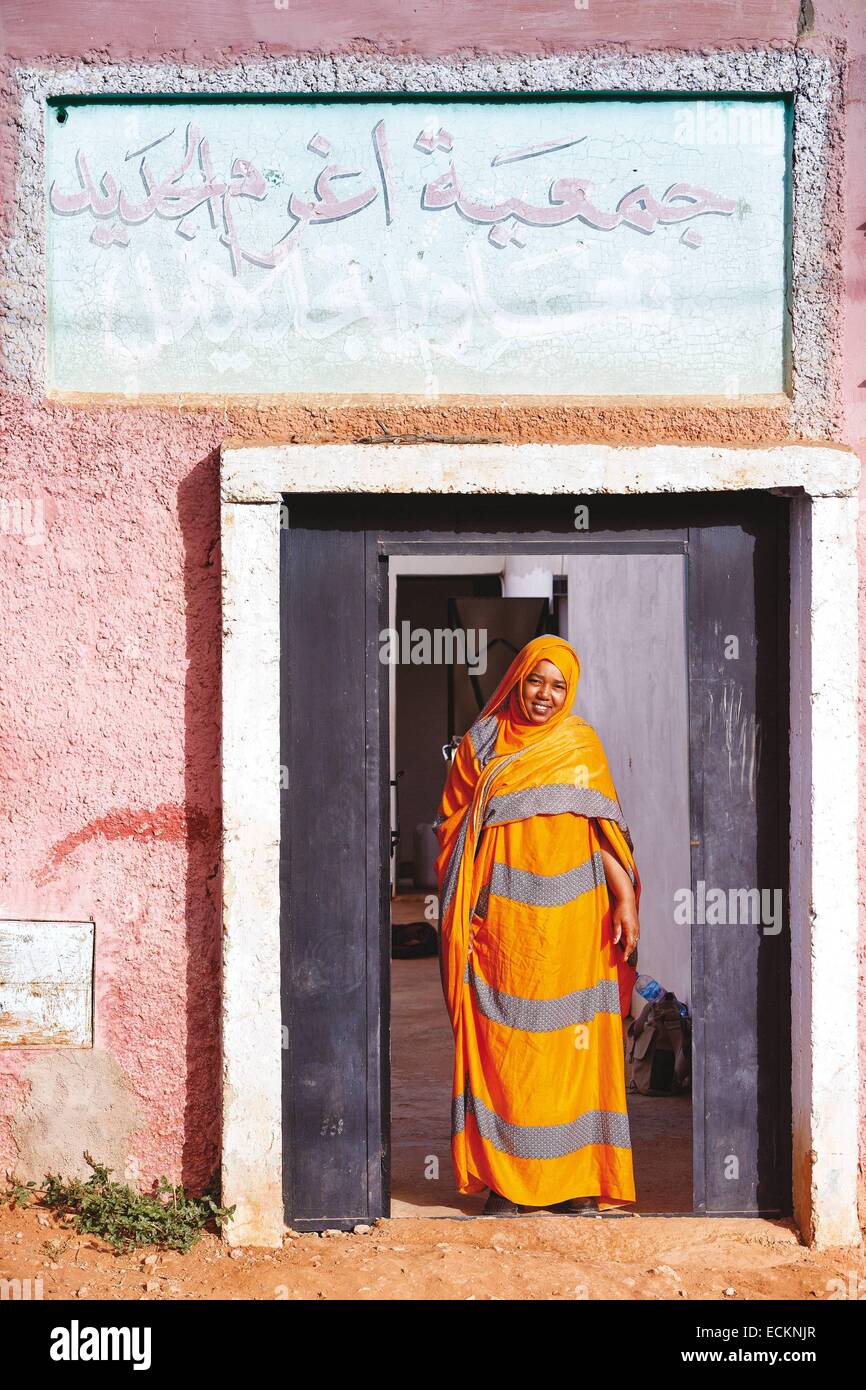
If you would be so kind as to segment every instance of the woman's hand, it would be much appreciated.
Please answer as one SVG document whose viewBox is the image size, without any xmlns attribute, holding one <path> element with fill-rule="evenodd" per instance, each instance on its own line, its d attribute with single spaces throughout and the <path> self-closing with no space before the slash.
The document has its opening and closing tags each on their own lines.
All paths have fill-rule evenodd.
<svg viewBox="0 0 866 1390">
<path fill-rule="evenodd" d="M 613 941 L 615 945 L 622 940 L 622 948 L 626 959 L 630 956 L 637 944 L 640 932 L 638 914 L 633 891 L 629 897 L 625 895 L 617 899 L 612 910 Z"/>
<path fill-rule="evenodd" d="M 611 918 L 614 944 L 621 943 L 626 959 L 630 956 L 638 942 L 640 930 L 634 887 L 626 870 L 615 855 L 599 826 L 599 847 L 612 906 Z"/>
</svg>

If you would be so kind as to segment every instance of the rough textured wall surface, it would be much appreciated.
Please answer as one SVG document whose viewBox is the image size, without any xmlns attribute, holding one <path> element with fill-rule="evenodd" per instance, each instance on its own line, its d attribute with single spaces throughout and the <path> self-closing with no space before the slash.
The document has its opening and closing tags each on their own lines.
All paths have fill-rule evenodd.
<svg viewBox="0 0 866 1390">
<path fill-rule="evenodd" d="M 39 501 L 43 535 L 0 534 L 0 588 L 3 598 L 0 698 L 4 813 L 0 821 L 0 910 L 9 917 L 94 917 L 97 929 L 95 1049 L 57 1068 L 63 1086 L 91 1086 L 104 1106 L 106 1153 L 147 1182 L 163 1171 L 198 1187 L 218 1164 L 219 1114 L 219 637 L 217 449 L 225 437 L 314 441 L 369 438 L 387 430 L 501 440 L 679 440 L 760 443 L 787 437 L 786 413 L 720 402 L 669 409 L 659 402 L 593 407 L 528 404 L 512 409 L 463 403 L 391 408 L 246 402 L 187 409 L 41 402 L 18 389 L 3 393 L 0 496 Z M 0 236 L 8 233 L 21 152 L 14 65 L 171 61 L 212 63 L 304 51 L 441 55 L 460 47 L 482 55 L 564 51 L 605 44 L 615 53 L 658 47 L 701 50 L 728 45 L 795 45 L 848 62 L 845 101 L 829 165 L 826 216 L 837 221 L 844 249 L 845 319 L 842 325 L 844 424 L 838 437 L 860 449 L 866 429 L 866 236 L 866 170 L 859 155 L 865 145 L 866 24 L 857 0 L 771 0 L 759 6 L 726 0 L 674 9 L 664 0 L 591 1 L 588 8 L 422 1 L 408 9 L 392 0 L 365 7 L 298 0 L 286 12 L 264 3 L 120 6 L 97 0 L 82 8 L 1 0 L 0 39 L 8 57 L 0 73 L 0 164 L 7 182 L 0 203 Z M 0 1055 L 0 1166 L 39 1171 L 41 1159 L 77 1165 L 80 1135 L 49 1123 L 49 1108 L 72 1093 L 45 1089 L 45 1059 L 27 1050 Z M 861 1076 L 866 1076 L 866 1025 L 861 1030 Z M 838 271 L 816 262 L 816 275 Z"/>
<path fill-rule="evenodd" d="M 218 421 L 162 419 L 27 406 L 5 399 L 2 495 L 42 497 L 43 532 L 0 537 L 3 607 L 0 707 L 4 811 L 0 833 L 3 913 L 14 917 L 95 919 L 95 1051 L 79 1051 L 77 1078 L 92 1077 L 91 1097 L 104 1093 L 105 1054 L 116 1060 L 131 1099 L 139 1101 L 144 1123 L 128 1132 L 129 1108 L 114 1102 L 105 1111 L 104 1145 L 114 1158 L 120 1125 L 131 1169 L 150 1177 L 162 1170 L 196 1184 L 207 1180 L 217 1161 L 218 1138 L 219 578 L 214 548 L 218 529 L 216 450 L 221 431 Z M 5 1133 L 0 1130 L 0 1165 L 35 1157 L 32 1098 L 27 1143 L 16 1111 L 21 1099 L 13 1086 Z M 37 1051 L 0 1051 L 0 1074 L 27 1077 Z M 66 1167 L 77 1166 L 87 1134 L 68 1127 Z M 57 1137 L 45 1148 L 57 1159 Z M 45 1091 L 48 1121 L 54 1103 Z"/>
<path fill-rule="evenodd" d="M 115 60 L 182 49 L 191 57 L 250 50 L 259 44 L 271 51 L 340 51 L 363 47 L 436 56 L 466 47 L 493 53 L 527 53 L 608 43 L 626 43 L 637 49 L 665 44 L 679 47 L 795 40 L 801 23 L 802 0 L 762 0 L 761 5 L 734 0 L 704 0 L 698 5 L 672 5 L 669 0 L 584 0 L 555 5 L 546 0 L 525 0 L 506 6 L 482 0 L 373 0 L 361 6 L 347 0 L 282 0 L 279 7 L 270 0 L 187 0 L 182 7 L 163 0 L 143 6 L 107 0 L 88 0 L 88 4 L 69 8 L 57 3 L 34 6 L 26 0 L 3 0 L 7 45 L 17 59 L 45 55 L 76 56 L 98 45 Z"/>
</svg>

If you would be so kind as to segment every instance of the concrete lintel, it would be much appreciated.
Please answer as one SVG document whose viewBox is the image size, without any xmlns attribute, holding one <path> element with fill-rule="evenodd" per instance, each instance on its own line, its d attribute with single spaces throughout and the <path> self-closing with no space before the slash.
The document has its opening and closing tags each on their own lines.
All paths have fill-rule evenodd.
<svg viewBox="0 0 866 1390">
<path fill-rule="evenodd" d="M 584 444 L 560 444 L 431 444 L 407 445 L 320 444 L 222 447 L 221 487 L 223 502 L 250 503 L 275 502 L 282 493 L 341 492 L 402 493 L 610 494 L 787 489 L 800 490 L 814 497 L 852 495 L 858 487 L 859 461 L 853 451 L 839 446 L 799 444 L 760 448 L 663 444 L 642 447 Z"/>
</svg>

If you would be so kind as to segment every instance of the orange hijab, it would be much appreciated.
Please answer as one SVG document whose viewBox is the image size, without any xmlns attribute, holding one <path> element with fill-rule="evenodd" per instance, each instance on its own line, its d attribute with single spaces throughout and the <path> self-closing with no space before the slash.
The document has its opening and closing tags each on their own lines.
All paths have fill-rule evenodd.
<svg viewBox="0 0 866 1390">
<path fill-rule="evenodd" d="M 630 874 L 639 901 L 640 885 L 629 836 L 601 742 L 592 727 L 571 712 L 580 674 L 580 661 L 570 643 L 549 634 L 532 640 L 518 653 L 473 725 L 461 740 L 449 770 L 436 822 L 440 850 L 437 860 L 440 906 L 440 971 L 452 1025 L 457 1026 L 468 947 L 474 861 L 486 819 L 496 823 L 567 811 L 597 818 L 620 861 Z M 523 700 L 522 685 L 526 676 L 545 658 L 557 666 L 568 684 L 562 705 L 545 724 L 531 722 Z M 621 1011 L 626 1013 L 636 972 L 623 962 L 620 971 Z M 535 799 L 509 795 L 533 788 L 542 789 Z"/>
<path fill-rule="evenodd" d="M 501 706 L 501 721 L 500 740 L 497 744 L 497 752 L 511 751 L 537 741 L 557 727 L 568 717 L 574 701 L 580 674 L 580 663 L 576 652 L 564 639 L 549 635 L 531 639 L 516 656 L 479 716 L 481 720 Z M 533 724 L 525 705 L 522 688 L 523 681 L 539 662 L 546 659 L 557 666 L 567 683 L 567 691 L 561 707 L 542 725 Z"/>
</svg>

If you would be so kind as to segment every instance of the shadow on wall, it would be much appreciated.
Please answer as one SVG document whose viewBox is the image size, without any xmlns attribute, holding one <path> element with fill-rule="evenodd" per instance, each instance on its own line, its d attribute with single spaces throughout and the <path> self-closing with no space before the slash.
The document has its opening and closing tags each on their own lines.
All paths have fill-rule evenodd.
<svg viewBox="0 0 866 1390">
<path fill-rule="evenodd" d="M 219 452 L 215 449 L 197 464 L 181 482 L 178 491 L 178 517 L 184 545 L 184 587 L 186 622 L 186 671 L 184 711 L 185 806 L 207 808 L 199 834 L 189 834 L 185 892 L 186 968 L 186 1088 L 182 1174 L 183 1184 L 196 1193 L 206 1186 L 218 1165 L 220 1152 L 221 1076 L 221 866 L 220 743 L 221 617 L 219 528 Z"/>
</svg>

